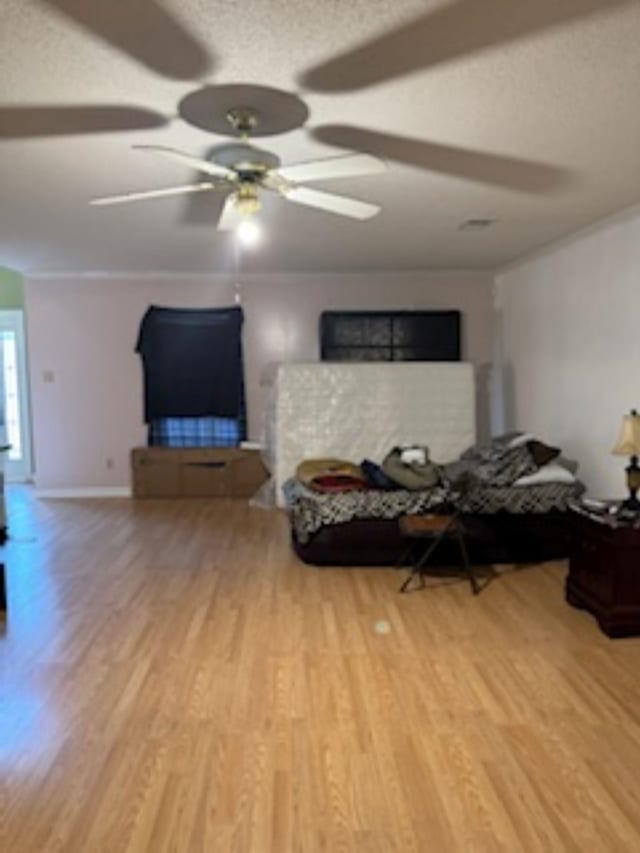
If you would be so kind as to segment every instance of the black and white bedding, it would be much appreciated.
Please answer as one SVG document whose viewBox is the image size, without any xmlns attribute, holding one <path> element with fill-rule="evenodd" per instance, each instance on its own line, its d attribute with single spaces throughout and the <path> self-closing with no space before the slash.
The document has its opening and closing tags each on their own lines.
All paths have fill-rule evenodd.
<svg viewBox="0 0 640 853">
<path fill-rule="evenodd" d="M 575 500 L 585 489 L 580 483 L 549 483 L 530 486 L 496 486 L 481 484 L 474 486 L 464 495 L 441 486 L 422 491 L 382 491 L 374 489 L 333 494 L 323 494 L 307 487 L 292 477 L 283 487 L 289 508 L 292 527 L 298 541 L 303 543 L 323 527 L 345 523 L 357 519 L 395 519 L 404 514 L 419 514 L 429 512 L 450 503 L 465 514 L 495 514 L 499 512 L 514 514 L 544 514 L 555 511 L 566 512 L 570 502 Z"/>
<path fill-rule="evenodd" d="M 580 482 L 568 483 L 557 483 L 553 482 L 527 486 L 503 486 L 481 485 L 472 488 L 456 502 L 456 507 L 465 514 L 494 514 L 500 512 L 506 512 L 512 514 L 544 514 L 555 511 L 566 512 L 569 508 L 569 504 L 584 492 L 584 487 Z"/>
<path fill-rule="evenodd" d="M 345 523 L 355 519 L 394 519 L 405 514 L 420 514 L 428 512 L 446 503 L 451 493 L 449 489 L 439 486 L 423 491 L 412 491 L 404 490 L 386 491 L 373 489 L 324 494 L 307 487 L 295 478 L 291 478 L 284 484 L 283 489 L 290 512 L 292 527 L 299 542 L 307 542 L 309 537 L 323 527 Z"/>
<path fill-rule="evenodd" d="M 583 485 L 564 467 L 558 464 L 559 449 L 549 447 L 526 434 L 512 434 L 493 439 L 488 446 L 472 446 L 456 461 L 440 469 L 440 483 L 432 488 L 417 491 L 400 488 L 391 492 L 374 488 L 337 493 L 321 493 L 293 477 L 284 484 L 283 490 L 290 513 L 292 528 L 298 542 L 305 543 L 321 529 L 358 520 L 392 520 L 404 514 L 420 514 L 452 506 L 466 515 L 483 516 L 499 514 L 544 516 L 549 513 L 564 513 L 584 490 Z"/>
</svg>

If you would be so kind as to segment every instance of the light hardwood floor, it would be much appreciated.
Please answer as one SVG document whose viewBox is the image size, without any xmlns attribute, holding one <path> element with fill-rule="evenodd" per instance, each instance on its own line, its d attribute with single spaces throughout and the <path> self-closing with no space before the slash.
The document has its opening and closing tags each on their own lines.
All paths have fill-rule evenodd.
<svg viewBox="0 0 640 853">
<path fill-rule="evenodd" d="M 268 851 L 400 851 L 640 851 L 640 639 L 609 641 L 588 615 L 571 609 L 563 602 L 564 565 L 549 564 L 503 575 L 475 599 L 465 583 L 447 584 L 405 597 L 396 593 L 402 575 L 389 569 L 317 569 L 300 564 L 289 550 L 286 518 L 235 502 L 34 501 L 25 490 L 10 494 L 12 541 L 7 548 L 10 608 L 0 650 L 0 850 L 7 853 L 64 853 Z M 390 622 L 389 634 L 373 630 L 379 619 Z"/>
</svg>

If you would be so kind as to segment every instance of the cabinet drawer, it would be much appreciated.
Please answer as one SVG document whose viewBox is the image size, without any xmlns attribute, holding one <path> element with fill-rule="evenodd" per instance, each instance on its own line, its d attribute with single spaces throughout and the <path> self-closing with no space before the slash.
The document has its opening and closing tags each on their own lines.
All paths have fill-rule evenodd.
<svg viewBox="0 0 640 853">
<path fill-rule="evenodd" d="M 203 460 L 199 462 L 188 462 L 179 466 L 179 473 L 180 485 L 179 492 L 180 496 L 201 497 L 220 497 L 232 494 L 229 471 L 233 462 Z"/>
</svg>

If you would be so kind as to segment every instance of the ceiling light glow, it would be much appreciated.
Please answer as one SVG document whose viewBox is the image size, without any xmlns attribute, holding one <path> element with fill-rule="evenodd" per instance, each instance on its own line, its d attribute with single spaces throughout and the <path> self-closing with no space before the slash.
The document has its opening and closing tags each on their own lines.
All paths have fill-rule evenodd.
<svg viewBox="0 0 640 853">
<path fill-rule="evenodd" d="M 236 230 L 236 235 L 240 243 L 247 248 L 255 247 L 261 240 L 262 234 L 260 227 L 255 220 L 246 218 L 240 223 Z"/>
</svg>

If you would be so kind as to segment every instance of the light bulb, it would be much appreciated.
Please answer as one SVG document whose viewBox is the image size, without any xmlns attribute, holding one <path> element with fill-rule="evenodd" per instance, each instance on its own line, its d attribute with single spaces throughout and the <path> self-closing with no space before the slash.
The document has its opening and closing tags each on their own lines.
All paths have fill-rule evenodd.
<svg viewBox="0 0 640 853">
<path fill-rule="evenodd" d="M 259 243 L 262 235 L 259 225 L 254 220 L 246 218 L 238 226 L 236 230 L 236 234 L 239 241 L 246 247 L 253 247 Z"/>
</svg>

